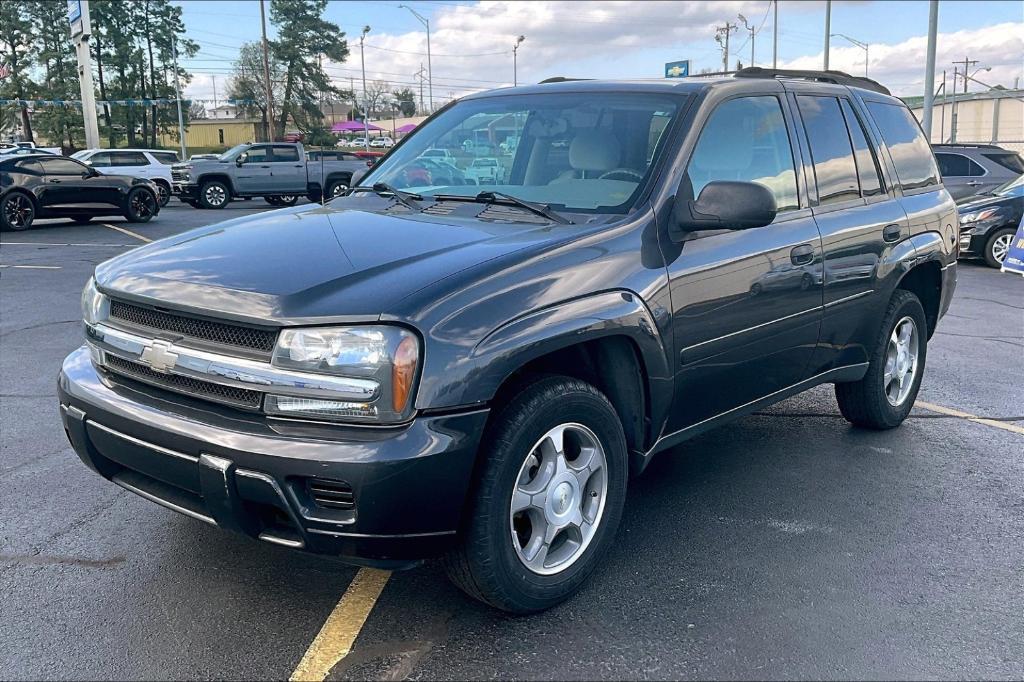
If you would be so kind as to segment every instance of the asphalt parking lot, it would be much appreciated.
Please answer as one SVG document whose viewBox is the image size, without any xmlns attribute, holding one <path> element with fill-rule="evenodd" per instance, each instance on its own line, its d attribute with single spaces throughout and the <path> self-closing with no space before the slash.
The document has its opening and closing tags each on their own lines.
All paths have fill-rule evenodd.
<svg viewBox="0 0 1024 682">
<path fill-rule="evenodd" d="M 354 622 L 352 651 L 331 668 L 327 679 L 634 678 L 1021 678 L 1024 673 L 1024 401 L 1020 380 L 1024 342 L 1024 279 L 963 262 L 954 305 L 932 340 L 918 408 L 900 429 L 883 433 L 854 430 L 840 418 L 830 387 L 822 387 L 691 441 L 660 457 L 632 484 L 617 543 L 600 571 L 579 595 L 544 615 L 508 618 L 461 595 L 434 564 L 389 576 L 365 622 Z M 66 442 L 57 411 L 55 382 L 62 357 L 81 344 L 79 292 L 96 264 L 139 244 L 198 226 L 271 208 L 257 199 L 216 211 L 195 210 L 173 202 L 149 225 L 97 220 L 86 226 L 47 220 L 28 233 L 4 233 L 0 239 L 0 636 L 0 679 L 287 678 L 293 673 L 358 572 L 354 567 L 233 536 L 139 499 L 86 470 Z M 328 639 L 317 641 L 320 649 L 343 646 Z"/>
</svg>

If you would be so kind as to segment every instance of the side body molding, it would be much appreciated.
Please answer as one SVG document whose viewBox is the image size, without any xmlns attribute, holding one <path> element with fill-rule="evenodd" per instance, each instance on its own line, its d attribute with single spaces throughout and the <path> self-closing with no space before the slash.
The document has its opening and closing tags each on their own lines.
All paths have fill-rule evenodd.
<svg viewBox="0 0 1024 682">
<path fill-rule="evenodd" d="M 673 381 L 668 351 L 652 315 L 639 296 L 632 292 L 619 290 L 599 293 L 563 302 L 531 312 L 507 322 L 483 338 L 470 353 L 476 376 L 467 385 L 466 403 L 490 401 L 505 380 L 523 365 L 546 354 L 577 344 L 613 336 L 625 336 L 634 343 L 645 374 L 646 391 L 650 406 L 650 427 L 655 437 L 662 425 L 671 403 Z"/>
</svg>

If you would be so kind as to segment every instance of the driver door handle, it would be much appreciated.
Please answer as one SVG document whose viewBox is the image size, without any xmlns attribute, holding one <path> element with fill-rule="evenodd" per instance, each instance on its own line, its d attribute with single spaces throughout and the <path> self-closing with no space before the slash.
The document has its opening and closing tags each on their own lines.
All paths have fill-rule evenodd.
<svg viewBox="0 0 1024 682">
<path fill-rule="evenodd" d="M 795 247 L 791 250 L 791 260 L 794 265 L 805 265 L 811 263 L 814 257 L 814 250 L 812 244 L 803 244 Z"/>
<path fill-rule="evenodd" d="M 267 169 L 272 168 L 268 165 L 261 165 L 260 168 L 265 169 Z"/>
<path fill-rule="evenodd" d="M 50 183 L 57 184 L 61 183 L 61 180 L 57 178 L 51 178 L 47 180 L 49 184 Z"/>
</svg>

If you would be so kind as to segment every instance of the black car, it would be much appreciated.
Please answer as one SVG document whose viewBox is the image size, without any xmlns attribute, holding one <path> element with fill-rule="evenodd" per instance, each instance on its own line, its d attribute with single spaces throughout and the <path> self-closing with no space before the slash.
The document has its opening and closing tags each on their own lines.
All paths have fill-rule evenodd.
<svg viewBox="0 0 1024 682">
<path fill-rule="evenodd" d="M 70 218 L 77 223 L 85 223 L 95 217 L 121 215 L 131 222 L 147 222 L 159 213 L 158 188 L 149 180 L 124 176 L 102 174 L 89 166 L 70 158 L 46 154 L 35 154 L 3 159 L 0 163 L 0 228 L 12 230 L 27 230 L 37 218 Z"/>
<path fill-rule="evenodd" d="M 985 194 L 971 197 L 959 203 L 960 221 L 960 257 L 981 258 L 991 267 L 999 268 L 1006 256 L 1024 212 L 1024 174 Z"/>
<path fill-rule="evenodd" d="M 641 474 L 653 456 L 714 427 L 820 384 L 833 384 L 843 417 L 862 428 L 897 428 L 912 410 L 924 371 L 929 339 L 949 306 L 956 284 L 957 213 L 920 126 L 906 106 L 875 82 L 836 73 L 747 70 L 734 77 L 631 82 L 563 81 L 467 96 L 441 109 L 392 150 L 356 187 L 321 206 L 299 206 L 207 226 L 138 248 L 99 265 L 82 296 L 86 343 L 64 360 L 59 382 L 60 409 L 69 438 L 85 465 L 129 491 L 189 517 L 266 542 L 382 567 L 405 568 L 441 556 L 451 579 L 469 594 L 501 609 L 529 613 L 571 596 L 613 548 L 630 476 Z M 441 184 L 418 170 L 424 150 L 453 147 L 468 133 L 479 139 L 507 129 L 521 140 L 491 184 Z"/>
</svg>

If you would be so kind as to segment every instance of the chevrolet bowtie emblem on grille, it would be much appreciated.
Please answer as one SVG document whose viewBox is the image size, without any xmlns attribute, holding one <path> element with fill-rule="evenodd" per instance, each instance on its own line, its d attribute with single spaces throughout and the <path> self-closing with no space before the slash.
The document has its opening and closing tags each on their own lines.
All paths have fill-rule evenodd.
<svg viewBox="0 0 1024 682">
<path fill-rule="evenodd" d="M 141 355 L 140 360 L 156 372 L 166 373 L 175 366 L 178 354 L 171 351 L 173 346 L 169 343 L 157 340 L 146 346 Z"/>
</svg>

